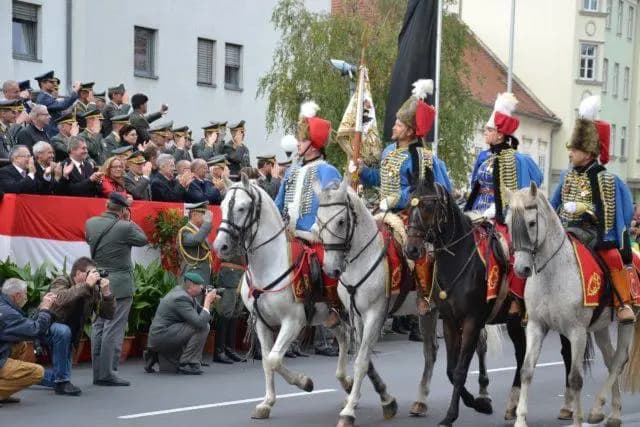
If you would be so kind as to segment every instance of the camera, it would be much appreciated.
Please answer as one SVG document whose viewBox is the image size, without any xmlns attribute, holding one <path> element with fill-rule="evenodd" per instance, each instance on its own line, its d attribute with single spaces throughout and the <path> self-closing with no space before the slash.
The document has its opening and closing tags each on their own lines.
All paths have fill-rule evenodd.
<svg viewBox="0 0 640 427">
<path fill-rule="evenodd" d="M 98 275 L 99 273 L 100 278 L 108 278 L 109 276 L 109 272 L 107 270 L 103 269 L 97 269 Z"/>
<path fill-rule="evenodd" d="M 217 295 L 221 295 L 224 291 L 224 289 L 222 288 L 216 288 L 212 286 L 205 286 L 207 287 L 203 287 L 201 291 L 202 295 L 206 295 L 209 292 L 213 290 L 216 290 Z"/>
</svg>

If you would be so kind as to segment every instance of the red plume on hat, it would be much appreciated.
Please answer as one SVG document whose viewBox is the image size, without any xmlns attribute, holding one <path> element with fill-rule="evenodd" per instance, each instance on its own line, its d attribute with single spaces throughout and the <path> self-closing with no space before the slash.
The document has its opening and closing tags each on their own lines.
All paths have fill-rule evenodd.
<svg viewBox="0 0 640 427">
<path fill-rule="evenodd" d="M 594 123 L 599 136 L 600 154 L 599 156 L 601 164 L 605 164 L 608 163 L 610 156 L 610 143 L 611 127 L 610 123 L 604 121 L 596 120 Z"/>
<path fill-rule="evenodd" d="M 519 121 L 517 117 L 513 116 L 513 113 L 518 102 L 514 95 L 511 93 L 506 92 L 498 95 L 494 105 L 494 110 L 487 124 L 487 126 L 495 129 L 504 135 L 512 135 L 517 129 L 519 125 Z"/>
<path fill-rule="evenodd" d="M 331 130 L 331 123 L 327 120 L 317 117 L 316 117 L 319 107 L 314 101 L 309 101 L 301 104 L 300 114 L 306 122 L 308 128 L 307 137 L 313 147 L 319 149 L 323 148 L 326 144 Z M 303 130 L 299 126 L 299 131 Z"/>
<path fill-rule="evenodd" d="M 416 136 L 420 138 L 424 137 L 432 128 L 435 118 L 436 111 L 434 107 L 428 104 L 424 101 L 428 95 L 433 94 L 433 80 L 429 79 L 420 79 L 413 83 L 412 96 L 418 100 L 415 112 L 415 124 L 416 122 L 415 132 Z"/>
</svg>

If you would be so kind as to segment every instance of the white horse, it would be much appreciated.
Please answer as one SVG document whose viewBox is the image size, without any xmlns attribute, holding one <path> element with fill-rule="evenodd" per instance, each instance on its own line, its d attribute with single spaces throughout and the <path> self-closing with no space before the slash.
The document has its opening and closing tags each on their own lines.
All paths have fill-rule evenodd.
<svg viewBox="0 0 640 427">
<path fill-rule="evenodd" d="M 338 290 L 339 296 L 351 314 L 351 321 L 362 341 L 354 363 L 353 387 L 340 416 L 338 427 L 354 425 L 356 408 L 360 395 L 360 390 L 364 374 L 374 369 L 370 359 L 372 347 L 376 343 L 388 311 L 392 307 L 397 309 L 394 315 L 418 314 L 417 293 L 413 291 L 396 307 L 396 295 L 387 298 L 386 286 L 389 276 L 386 252 L 387 246 L 394 243 L 384 241 L 373 216 L 349 185 L 349 180 L 347 175 L 341 184 L 323 190 L 315 186 L 319 201 L 316 221 L 325 250 L 323 268 L 330 276 L 339 277 L 340 284 Z M 409 411 L 412 416 L 424 416 L 427 410 L 426 400 L 438 350 L 436 331 L 438 311 L 434 309 L 427 314 L 419 316 L 421 332 L 423 339 L 424 366 L 416 400 Z M 483 333 L 478 348 L 481 370 L 480 380 L 481 396 L 490 408 L 491 400 L 487 392 L 488 380 L 484 359 L 486 352 L 486 333 Z M 395 405 L 395 401 L 385 391 L 386 387 L 380 378 L 371 378 L 375 389 L 380 395 L 386 417 L 390 405 Z M 346 366 L 339 362 L 337 378 L 345 375 L 341 370 Z"/>
<path fill-rule="evenodd" d="M 283 365 L 283 356 L 307 322 L 303 304 L 296 302 L 291 288 L 295 266 L 290 261 L 284 223 L 276 206 L 267 193 L 259 187 L 250 183 L 243 173 L 242 180 L 229 188 L 222 203 L 222 221 L 212 248 L 224 259 L 239 252 L 247 254 L 248 270 L 241 282 L 241 296 L 246 307 L 257 318 L 256 328 L 262 351 L 266 388 L 265 399 L 255 407 L 252 417 L 260 419 L 268 418 L 276 399 L 274 383 L 274 372 L 278 372 L 288 383 L 308 392 L 313 391 L 313 383 L 310 377 L 291 371 Z M 341 321 L 332 330 L 338 340 L 339 346 L 338 368 L 335 375 L 346 392 L 351 393 L 353 380 L 346 375 L 347 334 Z M 383 401 L 385 417 L 393 417 L 397 410 L 395 399 L 387 394 L 385 389 L 376 386 L 380 381 L 372 366 L 368 373 Z M 370 318 L 369 311 L 381 311 L 379 305 L 370 306 L 368 299 L 371 286 L 364 286 L 358 297 L 359 311 Z M 328 319 L 330 311 L 327 304 L 319 303 L 315 305 L 316 311 L 311 321 L 311 325 L 320 325 Z M 348 304 L 349 298 L 341 294 L 343 303 Z M 374 328 L 379 324 L 377 320 L 366 328 Z M 383 288 L 373 291 L 376 295 L 385 292 Z M 280 327 L 274 344 L 274 329 Z M 383 313 L 377 317 L 384 317 Z"/>
<path fill-rule="evenodd" d="M 608 392 L 612 394 L 612 411 L 606 422 L 607 427 L 621 426 L 621 399 L 618 379 L 628 359 L 634 331 L 634 324 L 618 324 L 617 346 L 614 352 L 609 333 L 609 326 L 614 315 L 611 308 L 605 308 L 595 320 L 593 307 L 584 307 L 581 273 L 573 249 L 559 218 L 545 197 L 532 182 L 530 187 L 511 194 L 507 222 L 512 238 L 515 254 L 515 271 L 522 277 L 528 277 L 524 295 L 529 317 L 526 333 L 527 350 L 521 373 L 521 387 L 515 427 L 526 427 L 528 391 L 544 338 L 549 330 L 555 330 L 570 339 L 572 360 L 565 397 L 565 408 L 573 410 L 573 426 L 582 426 L 581 391 L 583 382 L 582 363 L 588 332 L 593 332 L 597 344 L 601 351 L 609 373 L 596 398 L 586 422 L 596 424 L 604 420 L 603 406 Z M 640 354 L 640 342 L 634 340 L 631 359 L 638 362 Z M 639 365 L 627 367 L 627 372 L 638 373 Z"/>
</svg>

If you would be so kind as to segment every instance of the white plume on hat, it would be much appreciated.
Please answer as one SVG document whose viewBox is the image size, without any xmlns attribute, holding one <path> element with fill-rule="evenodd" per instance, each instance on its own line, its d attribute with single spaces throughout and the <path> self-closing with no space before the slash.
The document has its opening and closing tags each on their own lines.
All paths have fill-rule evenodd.
<svg viewBox="0 0 640 427">
<path fill-rule="evenodd" d="M 320 108 L 316 102 L 312 101 L 306 101 L 301 105 L 300 110 L 300 115 L 306 118 L 310 118 L 315 117 Z"/>
<path fill-rule="evenodd" d="M 513 116 L 512 115 L 518 102 L 513 93 L 506 92 L 498 94 L 498 95 L 494 104 L 494 109 L 487 123 L 486 122 L 486 127 L 492 128 L 496 127 L 494 120 L 495 114 L 496 111 L 509 116 Z"/>
<path fill-rule="evenodd" d="M 297 140 L 295 136 L 291 135 L 284 135 L 281 140 L 280 145 L 283 150 L 288 153 L 295 152 L 297 149 Z"/>
<path fill-rule="evenodd" d="M 588 97 L 581 101 L 579 108 L 579 117 L 586 120 L 594 121 L 600 108 L 600 97 L 596 95 L 593 95 Z"/>
<path fill-rule="evenodd" d="M 418 99 L 425 99 L 429 95 L 433 94 L 434 84 L 432 79 L 419 79 L 412 84 L 413 87 L 412 92 L 412 96 Z"/>
</svg>

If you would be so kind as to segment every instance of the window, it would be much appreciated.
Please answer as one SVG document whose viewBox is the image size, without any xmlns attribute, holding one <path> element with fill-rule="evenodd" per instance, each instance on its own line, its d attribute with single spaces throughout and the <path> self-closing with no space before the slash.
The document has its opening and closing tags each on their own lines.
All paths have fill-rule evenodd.
<svg viewBox="0 0 640 427">
<path fill-rule="evenodd" d="M 617 133 L 616 126 L 615 124 L 611 124 L 611 142 L 610 149 L 611 157 L 615 157 L 615 153 L 616 139 Z"/>
<path fill-rule="evenodd" d="M 618 12 L 617 19 L 617 34 L 619 37 L 622 33 L 623 15 L 623 11 L 624 5 L 622 0 L 618 0 L 618 7 L 617 14 Z"/>
<path fill-rule="evenodd" d="M 629 87 L 630 69 L 629 67 L 625 67 L 623 81 L 623 98 L 624 100 L 628 100 L 629 96 Z"/>
<path fill-rule="evenodd" d="M 607 30 L 611 29 L 611 24 L 612 4 L 612 0 L 607 0 L 606 11 L 607 14 L 605 23 L 605 27 Z"/>
<path fill-rule="evenodd" d="M 627 37 L 630 41 L 633 37 L 634 23 L 634 20 L 635 10 L 633 6 L 629 6 L 628 23 L 627 33 Z"/>
<path fill-rule="evenodd" d="M 624 127 L 621 127 L 620 141 L 620 157 L 625 159 L 626 155 L 626 127 L 622 126 Z"/>
<path fill-rule="evenodd" d="M 580 73 L 579 78 L 587 80 L 595 80 L 595 72 L 597 45 L 583 43 L 581 47 Z"/>
<path fill-rule="evenodd" d="M 608 89 L 608 59 L 604 58 L 603 62 L 602 83 L 602 93 L 606 93 Z"/>
<path fill-rule="evenodd" d="M 583 0 L 583 9 L 587 11 L 597 12 L 598 10 L 598 0 Z"/>
<path fill-rule="evenodd" d="M 532 153 L 533 144 L 533 140 L 532 139 L 527 137 L 523 137 L 522 139 L 523 145 L 523 152 L 530 154 Z"/>
<path fill-rule="evenodd" d="M 197 84 L 214 85 L 215 83 L 215 48 L 216 44 L 215 41 L 202 38 L 198 38 L 197 43 Z"/>
<path fill-rule="evenodd" d="M 237 90 L 241 89 L 241 59 L 242 45 L 226 44 L 225 49 L 225 88 Z"/>
<path fill-rule="evenodd" d="M 615 98 L 616 97 L 618 96 L 618 92 L 619 72 L 619 64 L 615 62 L 614 66 L 612 88 L 612 94 Z"/>
<path fill-rule="evenodd" d="M 544 175 L 546 168 L 546 155 L 548 143 L 545 141 L 539 140 L 538 145 L 538 165 L 540 169 L 543 173 Z"/>
<path fill-rule="evenodd" d="M 38 60 L 37 39 L 38 18 L 39 6 L 17 1 L 13 1 L 12 34 L 13 57 L 17 59 L 32 60 Z"/>
<path fill-rule="evenodd" d="M 155 77 L 155 52 L 156 30 L 139 27 L 134 27 L 134 74 L 138 76 L 147 77 Z"/>
</svg>

